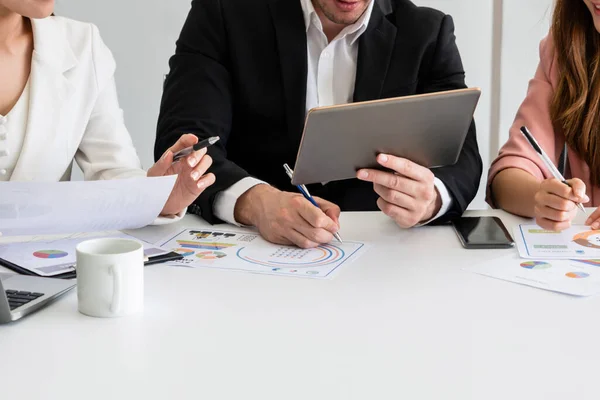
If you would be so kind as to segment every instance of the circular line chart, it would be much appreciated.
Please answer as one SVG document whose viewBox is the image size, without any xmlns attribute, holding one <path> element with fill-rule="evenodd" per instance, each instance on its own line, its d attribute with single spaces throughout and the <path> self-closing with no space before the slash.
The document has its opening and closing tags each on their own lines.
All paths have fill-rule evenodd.
<svg viewBox="0 0 600 400">
<path fill-rule="evenodd" d="M 304 250 L 300 251 L 301 257 L 293 253 L 277 257 L 259 258 L 258 254 L 253 254 L 253 251 L 245 247 L 240 248 L 236 253 L 237 257 L 245 261 L 253 264 L 260 265 L 271 268 L 287 268 L 291 267 L 298 268 L 313 268 L 333 264 L 340 261 L 344 258 L 345 254 L 344 250 L 332 244 L 325 244 L 313 249 Z"/>
</svg>

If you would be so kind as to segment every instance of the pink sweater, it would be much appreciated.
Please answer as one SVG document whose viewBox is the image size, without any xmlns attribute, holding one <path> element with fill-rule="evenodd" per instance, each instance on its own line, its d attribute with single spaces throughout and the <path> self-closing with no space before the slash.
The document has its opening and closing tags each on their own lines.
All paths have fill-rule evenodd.
<svg viewBox="0 0 600 400">
<path fill-rule="evenodd" d="M 541 160 L 520 132 L 521 126 L 527 126 L 540 145 L 556 165 L 565 143 L 565 139 L 563 134 L 554 130 L 550 114 L 550 104 L 558 81 L 553 42 L 550 35 L 541 41 L 539 49 L 540 53 L 540 62 L 534 77 L 529 84 L 527 95 L 520 107 L 510 131 L 510 137 L 491 165 L 488 176 L 486 201 L 495 208 L 491 196 L 491 184 L 495 176 L 501 171 L 508 168 L 519 168 L 529 173 L 541 181 L 552 177 Z M 600 187 L 591 184 L 589 167 L 573 150 L 568 149 L 568 161 L 565 178 L 575 177 L 580 179 L 585 183 L 590 201 L 586 206 L 600 206 Z"/>
</svg>

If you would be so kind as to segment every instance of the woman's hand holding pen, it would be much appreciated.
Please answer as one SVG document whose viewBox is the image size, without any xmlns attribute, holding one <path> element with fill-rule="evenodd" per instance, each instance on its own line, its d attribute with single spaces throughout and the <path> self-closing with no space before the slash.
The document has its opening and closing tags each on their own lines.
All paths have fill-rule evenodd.
<svg viewBox="0 0 600 400">
<path fill-rule="evenodd" d="M 170 148 L 164 153 L 160 160 L 155 163 L 148 171 L 147 176 L 152 177 L 170 175 L 178 175 L 175 185 L 160 215 L 174 215 L 179 213 L 192 203 L 206 188 L 215 182 L 215 177 L 212 173 L 206 174 L 206 172 L 212 163 L 212 158 L 206 154 L 206 148 L 196 151 L 174 163 L 173 158 L 174 153 L 192 146 L 198 142 L 197 136 L 192 134 L 185 134 Z"/>
<path fill-rule="evenodd" d="M 535 203 L 534 214 L 538 225 L 545 229 L 555 231 L 561 231 L 570 227 L 572 221 L 578 212 L 577 204 L 590 202 L 586 193 L 586 185 L 579 179 L 575 178 L 566 181 L 567 185 L 557 179 L 553 178 L 542 181 L 539 188 L 534 197 Z M 599 216 L 596 211 L 586 222 L 587 226 L 591 224 L 594 229 L 594 224 L 600 225 Z"/>
<path fill-rule="evenodd" d="M 237 200 L 234 217 L 239 223 L 256 227 L 263 238 L 273 243 L 289 245 L 293 244 L 303 248 L 313 248 L 319 245 L 333 241 L 334 235 L 339 229 L 340 208 L 334 204 L 314 196 L 319 207 L 316 207 L 300 194 L 284 192 L 265 184 L 261 184 L 253 187 L 245 193 Z"/>
</svg>

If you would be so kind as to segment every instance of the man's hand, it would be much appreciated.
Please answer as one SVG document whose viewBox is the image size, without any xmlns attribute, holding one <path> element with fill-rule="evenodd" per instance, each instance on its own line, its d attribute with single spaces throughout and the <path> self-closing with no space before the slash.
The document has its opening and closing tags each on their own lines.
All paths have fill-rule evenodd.
<svg viewBox="0 0 600 400">
<path fill-rule="evenodd" d="M 333 234 L 339 230 L 339 222 L 340 208 L 334 204 L 317 197 L 314 198 L 320 208 L 316 207 L 301 195 L 281 191 L 264 184 L 252 187 L 237 200 L 234 213 L 235 220 L 242 224 L 257 227 L 262 237 L 271 242 L 281 244 L 294 244 L 302 248 L 313 248 L 324 243 L 328 243 L 333 240 Z"/>
<path fill-rule="evenodd" d="M 357 172 L 358 179 L 374 183 L 374 191 L 380 196 L 377 202 L 379 208 L 402 228 L 409 228 L 434 217 L 438 212 L 442 205 L 441 199 L 437 190 L 434 185 L 434 174 L 428 169 L 406 159 L 388 155 L 380 154 L 377 158 L 378 163 L 384 167 L 390 169 L 395 172 L 388 172 L 370 169 L 362 169 Z"/>
<path fill-rule="evenodd" d="M 585 193 L 586 187 L 582 180 L 576 178 L 566 181 L 572 186 L 570 187 L 556 179 L 547 179 L 542 182 L 534 197 L 535 201 L 534 215 L 536 219 L 536 223 L 541 227 L 548 230 L 559 231 L 569 228 L 573 219 L 577 213 L 577 203 L 581 202 L 585 203 L 589 201 L 588 197 Z M 593 224 L 599 216 L 592 214 L 585 224 L 592 224 L 592 228 L 595 229 Z"/>
</svg>

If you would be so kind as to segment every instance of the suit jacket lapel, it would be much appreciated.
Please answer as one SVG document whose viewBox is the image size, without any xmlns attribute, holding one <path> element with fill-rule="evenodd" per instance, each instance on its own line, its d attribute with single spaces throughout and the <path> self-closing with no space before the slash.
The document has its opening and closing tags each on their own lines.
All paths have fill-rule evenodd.
<svg viewBox="0 0 600 400">
<path fill-rule="evenodd" d="M 367 30 L 363 34 L 359 39 L 359 50 L 357 62 L 357 70 L 354 95 L 355 102 L 379 99 L 381 95 L 383 86 L 391 59 L 395 43 L 397 28 L 389 21 L 388 21 L 377 0 L 375 2 Z"/>
<path fill-rule="evenodd" d="M 34 49 L 30 77 L 30 93 L 29 112 L 26 132 L 21 153 L 11 177 L 12 181 L 30 181 L 39 179 L 40 174 L 38 168 L 43 168 L 43 160 L 51 159 L 55 156 L 63 156 L 50 154 L 46 150 L 61 132 L 57 131 L 65 102 L 74 91 L 74 87 L 64 74 L 76 65 L 76 59 L 64 35 L 59 29 L 52 18 L 41 20 L 31 20 L 34 32 Z"/>
<path fill-rule="evenodd" d="M 286 106 L 286 116 L 288 129 L 287 133 L 295 146 L 299 146 L 304 123 L 306 103 L 307 67 L 307 45 L 306 30 L 300 0 L 271 0 L 270 7 L 274 24 L 281 68 Z"/>
</svg>

